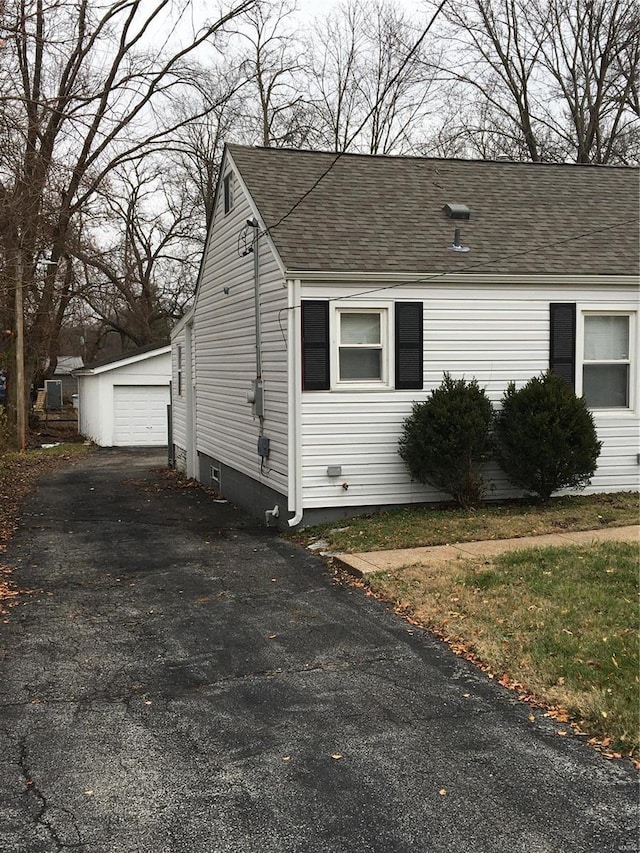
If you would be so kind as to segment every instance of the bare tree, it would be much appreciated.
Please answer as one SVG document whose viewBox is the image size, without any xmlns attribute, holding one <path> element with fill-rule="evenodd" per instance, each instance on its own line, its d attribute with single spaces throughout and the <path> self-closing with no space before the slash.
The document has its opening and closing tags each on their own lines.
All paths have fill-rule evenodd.
<svg viewBox="0 0 640 853">
<path fill-rule="evenodd" d="M 170 144 L 163 153 L 178 177 L 197 214 L 201 243 L 204 244 L 206 228 L 212 217 L 214 197 L 225 140 L 239 135 L 243 124 L 244 90 L 248 88 L 249 81 L 241 75 L 239 68 L 202 68 L 198 86 L 177 104 L 172 106 L 172 116 L 183 116 L 184 122 L 173 136 Z"/>
<path fill-rule="evenodd" d="M 330 15 L 313 39 L 316 44 L 314 76 L 314 100 L 327 143 L 337 151 L 350 149 L 373 153 L 402 153 L 415 150 L 424 135 L 429 115 L 437 110 L 436 80 L 429 54 L 435 47 L 414 49 L 423 28 L 414 24 L 400 7 L 384 0 L 371 0 L 367 3 L 349 0 Z"/>
<path fill-rule="evenodd" d="M 125 349 L 167 339 L 172 323 L 183 314 L 185 306 L 192 297 L 202 245 L 195 223 L 193 206 L 181 183 L 167 168 L 165 159 L 149 156 L 138 162 L 121 167 L 111 176 L 108 190 L 104 187 L 99 196 L 102 206 L 100 218 L 94 212 L 90 228 L 84 228 L 77 243 L 70 246 L 82 286 L 76 292 L 105 329 L 118 334 Z"/>
<path fill-rule="evenodd" d="M 314 32 L 309 47 L 312 55 L 316 44 L 314 66 L 312 70 L 314 89 L 314 99 L 325 141 L 334 151 L 346 151 L 353 144 L 352 136 L 362 119 L 362 101 L 359 84 L 361 55 L 364 50 L 360 7 L 351 1 L 329 16 L 318 31 Z"/>
<path fill-rule="evenodd" d="M 640 18 L 635 0 L 471 0 L 465 4 L 448 7 L 447 16 L 450 26 L 447 36 L 450 49 L 443 70 L 453 82 L 451 102 L 462 102 L 458 113 L 450 111 L 445 122 L 452 137 L 466 136 L 472 152 L 480 150 L 489 139 L 492 150 L 519 153 L 531 160 L 570 160 L 583 163 L 623 163 L 637 160 L 640 150 L 637 95 L 640 47 Z"/>
<path fill-rule="evenodd" d="M 179 43 L 170 0 L 118 0 L 99 7 L 87 0 L 5 0 L 0 57 L 0 98 L 5 109 L 0 159 L 0 252 L 2 256 L 2 315 L 12 319 L 9 328 L 14 329 L 19 318 L 12 315 L 12 294 L 17 292 L 25 298 L 27 384 L 48 352 L 66 296 L 68 241 L 77 238 L 80 217 L 86 217 L 93 198 L 116 167 L 137 157 L 143 149 L 160 148 L 176 127 L 158 126 L 153 115 L 157 103 L 188 83 L 193 70 L 188 61 L 193 52 L 239 14 L 251 8 L 256 0 L 241 0 L 214 21 Z M 172 33 L 159 48 L 154 45 L 160 32 Z M 46 266 L 38 263 L 46 255 Z"/>
<path fill-rule="evenodd" d="M 639 113 L 637 108 L 640 34 L 640 11 L 637 4 L 628 0 L 561 0 L 544 4 L 536 0 L 530 12 L 543 67 L 553 81 L 564 108 L 565 124 L 557 123 L 557 132 L 562 145 L 578 163 L 604 163 L 624 161 L 628 134 L 634 130 L 637 138 Z"/>
<path fill-rule="evenodd" d="M 264 146 L 302 146 L 307 144 L 312 130 L 309 107 L 304 82 L 306 75 L 303 46 L 297 35 L 293 18 L 296 8 L 295 0 L 278 0 L 271 4 L 263 3 L 252 8 L 241 18 L 242 24 L 236 32 L 240 49 L 239 68 L 247 83 L 244 92 L 245 102 L 243 136 Z"/>
<path fill-rule="evenodd" d="M 421 30 L 409 23 L 407 15 L 392 4 L 376 0 L 371 7 L 365 6 L 365 37 L 371 47 L 365 56 L 361 87 L 369 120 L 364 130 L 370 154 L 413 151 L 417 141 L 424 132 L 425 122 L 436 106 L 435 89 L 432 58 L 425 46 L 410 55 L 411 50 Z"/>
</svg>

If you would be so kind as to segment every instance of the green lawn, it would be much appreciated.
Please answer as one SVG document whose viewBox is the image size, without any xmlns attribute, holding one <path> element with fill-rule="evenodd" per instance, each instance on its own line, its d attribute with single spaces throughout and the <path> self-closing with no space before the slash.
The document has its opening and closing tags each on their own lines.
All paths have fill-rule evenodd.
<svg viewBox="0 0 640 853">
<path fill-rule="evenodd" d="M 535 549 L 505 553 L 488 564 L 459 560 L 443 566 L 419 566 L 367 577 L 367 582 L 375 593 L 412 619 L 440 635 L 456 648 L 465 651 L 504 680 L 543 703 L 566 710 L 568 717 L 583 731 L 613 752 L 639 756 L 640 742 L 638 632 L 638 545 L 615 542 L 582 547 Z"/>
<path fill-rule="evenodd" d="M 351 552 L 418 547 L 487 539 L 498 539 L 637 524 L 639 520 L 639 497 L 637 492 L 554 498 L 544 503 L 524 500 L 484 505 L 474 511 L 454 507 L 430 506 L 408 507 L 305 529 L 294 537 L 306 543 L 314 538 L 328 541 L 328 550 Z"/>
</svg>

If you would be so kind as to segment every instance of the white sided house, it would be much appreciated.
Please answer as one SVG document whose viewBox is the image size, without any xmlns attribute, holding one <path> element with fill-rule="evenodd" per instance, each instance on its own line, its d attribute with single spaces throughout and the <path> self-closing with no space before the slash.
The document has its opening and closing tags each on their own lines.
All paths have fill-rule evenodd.
<svg viewBox="0 0 640 853">
<path fill-rule="evenodd" d="M 152 345 L 138 350 L 129 355 L 91 366 L 75 372 L 78 379 L 78 404 L 79 432 L 99 446 L 107 447 L 144 446 L 166 446 L 168 442 L 168 423 L 167 410 L 170 400 L 171 358 L 171 347 Z"/>
<path fill-rule="evenodd" d="M 398 454 L 398 439 L 413 402 L 426 399 L 448 371 L 454 378 L 476 378 L 496 403 L 511 379 L 519 386 L 550 368 L 560 374 L 591 407 L 603 449 L 589 492 L 636 490 L 639 484 L 640 395 L 639 390 L 638 169 L 630 168 L 336 154 L 227 145 L 193 310 L 173 331 L 173 445 L 177 465 L 232 501 L 282 525 L 317 522 L 391 505 L 440 500 L 447 497 L 412 480 Z M 486 471 L 490 498 L 515 495 L 498 469 Z"/>
</svg>

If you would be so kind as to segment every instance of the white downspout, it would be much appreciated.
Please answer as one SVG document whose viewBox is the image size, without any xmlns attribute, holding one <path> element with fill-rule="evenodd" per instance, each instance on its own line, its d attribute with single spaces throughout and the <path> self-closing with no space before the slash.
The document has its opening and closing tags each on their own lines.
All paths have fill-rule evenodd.
<svg viewBox="0 0 640 853">
<path fill-rule="evenodd" d="M 301 323 L 300 296 L 301 288 L 299 279 L 287 280 L 288 298 L 287 337 L 288 369 L 288 477 L 289 493 L 288 510 L 294 512 L 294 516 L 288 520 L 288 527 L 296 527 L 302 520 L 303 515 L 302 496 L 302 466 L 301 425 Z"/>
<path fill-rule="evenodd" d="M 185 323 L 185 336 L 183 373 L 186 396 L 185 404 L 187 457 L 186 464 L 186 472 L 188 478 L 199 477 L 196 461 L 197 457 L 195 449 L 196 445 L 195 389 L 195 378 L 193 374 L 193 321 Z"/>
</svg>

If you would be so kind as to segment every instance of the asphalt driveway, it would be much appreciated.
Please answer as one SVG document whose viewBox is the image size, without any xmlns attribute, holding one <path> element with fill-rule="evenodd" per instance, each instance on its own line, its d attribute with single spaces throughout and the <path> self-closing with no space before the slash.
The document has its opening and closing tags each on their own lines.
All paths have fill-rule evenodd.
<svg viewBox="0 0 640 853">
<path fill-rule="evenodd" d="M 104 451 L 48 476 L 27 506 L 20 529 L 3 558 L 25 592 L 0 626 L 0 849 L 5 853 L 48 853 L 71 850 L 87 853 L 409 853 L 600 853 L 637 851 L 637 777 L 628 763 L 607 761 L 562 728 L 526 707 L 429 636 L 407 625 L 360 591 L 339 586 L 319 559 L 257 527 L 238 511 L 196 489 L 167 489 L 156 469 L 164 460 L 154 453 Z"/>
</svg>

